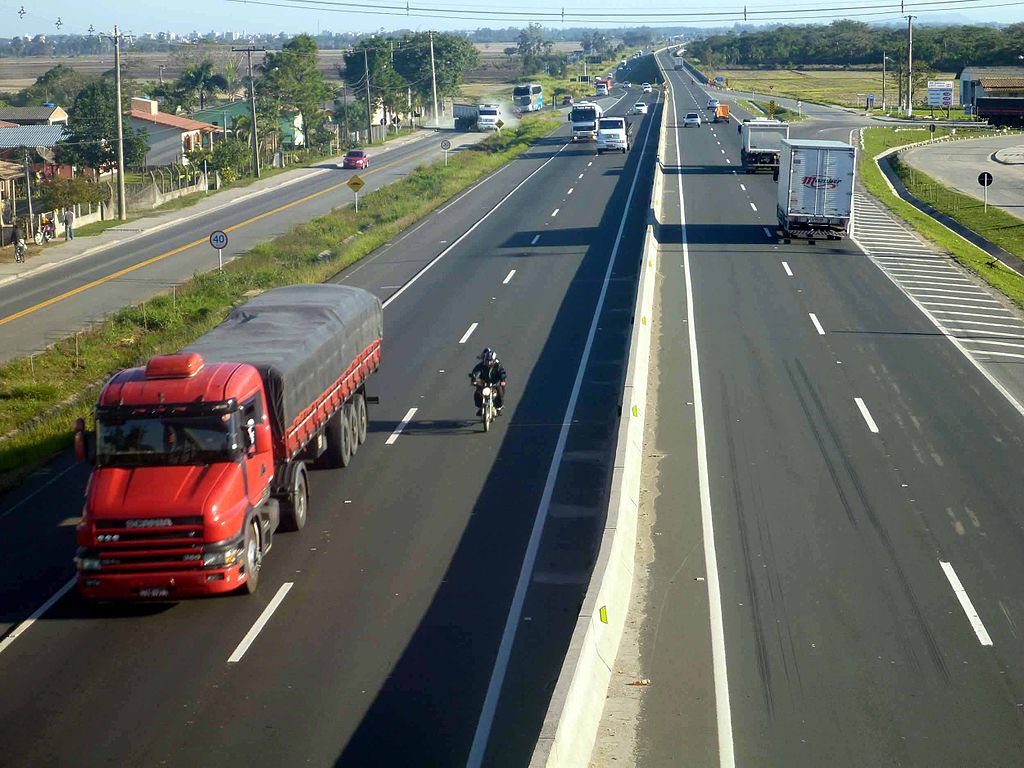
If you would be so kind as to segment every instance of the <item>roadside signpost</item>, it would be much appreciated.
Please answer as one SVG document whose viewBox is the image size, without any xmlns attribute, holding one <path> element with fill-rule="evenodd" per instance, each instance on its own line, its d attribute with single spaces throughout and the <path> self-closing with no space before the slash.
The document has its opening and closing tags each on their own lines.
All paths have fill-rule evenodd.
<svg viewBox="0 0 1024 768">
<path fill-rule="evenodd" d="M 768 114 L 769 118 L 774 118 L 776 111 L 777 107 L 776 103 L 774 99 L 773 99 L 768 102 Z"/>
<path fill-rule="evenodd" d="M 223 249 L 228 245 L 228 236 L 223 230 L 215 230 L 210 234 L 209 241 L 211 246 L 218 251 L 219 270 L 223 271 L 223 259 L 222 255 Z"/>
<path fill-rule="evenodd" d="M 992 184 L 993 178 L 992 174 L 986 171 L 979 174 L 978 179 L 978 183 L 983 187 L 984 193 L 984 212 L 987 213 L 987 197 L 988 187 Z"/>
<path fill-rule="evenodd" d="M 934 81 L 930 80 L 927 82 L 928 92 L 928 106 L 934 109 L 934 107 L 946 108 L 948 117 L 949 110 L 953 102 L 953 81 Z"/>
<path fill-rule="evenodd" d="M 929 126 L 929 130 L 931 135 L 934 136 L 934 135 L 936 131 L 937 127 L 935 123 L 931 123 Z"/>
<path fill-rule="evenodd" d="M 501 129 L 504 127 L 505 123 L 499 118 L 496 122 L 495 124 L 498 131 L 500 137 Z M 553 108 L 554 106 L 554 102 L 552 102 Z"/>
<path fill-rule="evenodd" d="M 359 196 L 359 192 L 365 185 L 365 181 L 357 174 L 351 177 L 345 184 L 354 192 L 355 198 L 355 212 L 358 212 Z"/>
<path fill-rule="evenodd" d="M 445 163 L 446 167 L 448 164 L 448 154 L 451 147 L 451 142 L 446 139 L 442 140 L 440 145 L 442 150 L 444 151 Z"/>
</svg>

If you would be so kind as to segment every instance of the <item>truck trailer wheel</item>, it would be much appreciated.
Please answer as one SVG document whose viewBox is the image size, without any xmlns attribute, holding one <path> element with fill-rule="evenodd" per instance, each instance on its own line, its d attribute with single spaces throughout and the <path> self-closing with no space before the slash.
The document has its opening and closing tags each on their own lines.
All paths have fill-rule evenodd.
<svg viewBox="0 0 1024 768">
<path fill-rule="evenodd" d="M 358 427 L 357 432 L 358 442 L 361 444 L 365 442 L 367 436 L 368 420 L 366 404 L 365 400 L 362 394 L 357 394 L 354 403 L 354 407 L 356 414 Z"/>
<path fill-rule="evenodd" d="M 325 454 L 326 464 L 329 468 L 347 467 L 351 460 L 352 453 L 351 436 L 352 432 L 349 421 L 349 406 L 347 405 L 335 413 L 327 423 L 325 429 L 325 435 L 327 447 Z"/>
<path fill-rule="evenodd" d="M 243 548 L 244 566 L 247 580 L 239 590 L 247 594 L 252 594 L 257 591 L 259 583 L 259 577 L 262 561 L 262 549 L 258 518 L 254 515 L 246 525 Z"/>
<path fill-rule="evenodd" d="M 293 470 L 291 486 L 287 497 L 281 500 L 280 504 L 281 514 L 281 529 L 288 531 L 297 531 L 302 529 L 306 523 L 308 508 L 308 489 L 306 469 L 303 463 L 299 462 Z"/>
<path fill-rule="evenodd" d="M 358 450 L 359 445 L 358 432 L 358 419 L 354 399 L 353 401 L 347 404 L 345 408 L 345 416 L 349 434 L 350 456 L 355 456 Z"/>
</svg>

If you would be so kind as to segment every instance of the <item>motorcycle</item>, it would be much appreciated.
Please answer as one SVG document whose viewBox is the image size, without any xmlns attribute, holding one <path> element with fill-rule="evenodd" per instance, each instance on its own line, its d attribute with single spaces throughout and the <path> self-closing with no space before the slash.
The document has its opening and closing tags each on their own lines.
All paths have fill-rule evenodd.
<svg viewBox="0 0 1024 768">
<path fill-rule="evenodd" d="M 485 432 L 489 431 L 491 424 L 498 415 L 496 404 L 497 387 L 501 385 L 491 385 L 481 381 L 472 382 L 473 386 L 480 391 L 482 401 L 480 410 L 483 427 Z"/>
</svg>

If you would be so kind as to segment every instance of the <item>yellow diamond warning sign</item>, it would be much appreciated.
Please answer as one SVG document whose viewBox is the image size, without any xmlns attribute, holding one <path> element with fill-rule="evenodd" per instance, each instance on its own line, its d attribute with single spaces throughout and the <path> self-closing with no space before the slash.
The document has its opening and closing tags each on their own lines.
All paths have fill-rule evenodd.
<svg viewBox="0 0 1024 768">
<path fill-rule="evenodd" d="M 354 175 L 345 183 L 353 192 L 358 193 L 365 185 L 365 181 L 358 175 Z"/>
</svg>

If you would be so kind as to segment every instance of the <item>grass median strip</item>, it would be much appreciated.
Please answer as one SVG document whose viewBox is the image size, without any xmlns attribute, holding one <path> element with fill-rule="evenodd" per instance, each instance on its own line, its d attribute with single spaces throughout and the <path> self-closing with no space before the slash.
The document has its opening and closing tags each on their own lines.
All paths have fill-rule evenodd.
<svg viewBox="0 0 1024 768">
<path fill-rule="evenodd" d="M 888 149 L 927 140 L 931 134 L 925 129 L 895 130 L 891 128 L 869 128 L 864 131 L 864 150 L 860 153 L 858 173 L 866 188 L 889 209 L 913 226 L 915 230 L 951 255 L 955 260 L 980 277 L 1020 306 L 1024 307 L 1024 278 L 992 258 L 989 254 L 970 243 L 909 203 L 891 193 L 874 159 L 880 153 Z M 983 230 L 990 231 L 1001 224 L 993 223 L 991 228 L 974 215 L 982 203 L 972 206 L 965 202 L 960 204 L 959 215 L 944 211 L 967 227 L 988 238 Z M 1018 241 L 1011 249 L 1006 242 L 992 240 L 1008 251 L 1020 255 L 1024 249 L 1019 243 L 1020 221 L 1004 213 L 1013 223 L 1012 232 L 1017 233 Z M 992 136 L 991 131 L 966 131 L 960 128 L 955 135 L 967 138 L 978 135 Z M 915 185 L 938 184 L 917 171 Z M 941 127 L 934 137 L 941 137 L 949 130 Z M 907 185 L 911 192 L 921 199 L 926 199 Z M 975 202 L 971 197 L 961 195 L 965 200 Z M 936 209 L 944 210 L 929 199 Z M 954 205 L 950 197 L 950 209 Z"/>
<path fill-rule="evenodd" d="M 9 487 L 27 471 L 69 445 L 74 419 L 89 412 L 105 379 L 114 371 L 142 363 L 154 354 L 174 351 L 220 322 L 232 306 L 244 300 L 248 293 L 288 284 L 321 282 L 365 256 L 469 186 L 521 154 L 560 123 L 550 119 L 527 118 L 515 131 L 508 130 L 458 154 L 455 161 L 421 166 L 404 179 L 361 197 L 359 213 L 346 206 L 292 228 L 290 232 L 257 246 L 225 267 L 224 271 L 198 274 L 183 286 L 140 305 L 121 309 L 90 329 L 60 341 L 31 357 L 14 360 L 0 366 L 0 487 Z"/>
</svg>

